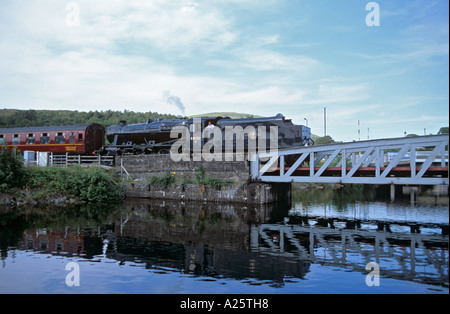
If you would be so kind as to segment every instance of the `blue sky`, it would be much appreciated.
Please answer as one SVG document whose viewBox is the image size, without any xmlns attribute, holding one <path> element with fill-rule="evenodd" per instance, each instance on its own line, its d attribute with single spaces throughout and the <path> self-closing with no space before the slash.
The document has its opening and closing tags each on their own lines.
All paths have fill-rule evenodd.
<svg viewBox="0 0 450 314">
<path fill-rule="evenodd" d="M 191 115 L 216 111 L 231 111 L 270 116 L 281 113 L 299 124 L 308 124 L 314 134 L 324 134 L 323 107 L 327 114 L 327 134 L 338 140 L 346 141 L 403 136 L 404 132 L 419 134 L 437 133 L 440 127 L 449 125 L 449 4 L 447 0 L 376 1 L 379 7 L 380 26 L 366 25 L 366 15 L 376 13 L 365 8 L 370 1 L 352 0 L 227 0 L 192 1 L 176 0 L 129 1 L 105 0 L 51 1 L 0 0 L 0 108 L 89 110 L 130 110 Z"/>
</svg>

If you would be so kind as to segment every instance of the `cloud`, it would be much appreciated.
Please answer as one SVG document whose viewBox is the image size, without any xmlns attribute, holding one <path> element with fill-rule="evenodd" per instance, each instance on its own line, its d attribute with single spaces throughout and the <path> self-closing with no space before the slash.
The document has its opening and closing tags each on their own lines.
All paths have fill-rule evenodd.
<svg viewBox="0 0 450 314">
<path fill-rule="evenodd" d="M 58 43 L 61 48 L 73 50 L 87 47 L 102 49 L 119 49 L 131 41 L 152 46 L 154 48 L 165 50 L 179 50 L 179 54 L 186 49 L 200 48 L 204 49 L 218 49 L 229 45 L 235 38 L 232 22 L 212 7 L 182 0 L 164 1 L 130 1 L 100 0 L 96 1 L 80 0 L 76 1 L 80 22 L 78 27 L 72 27 L 67 22 L 67 18 L 72 15 L 73 11 L 66 11 L 66 2 L 42 1 L 38 3 L 30 4 L 19 0 L 11 3 L 4 8 L 3 16 L 7 16 L 9 24 L 4 33 L 12 30 L 16 33 L 33 39 L 45 45 Z"/>
<path fill-rule="evenodd" d="M 230 25 L 230 21 L 217 11 L 194 2 L 178 1 L 146 1 L 144 6 L 142 1 L 132 1 L 126 6 L 113 2 L 112 6 L 117 5 L 117 10 L 108 9 L 104 14 L 98 14 L 98 10 L 94 12 L 87 11 L 84 23 L 86 27 L 85 32 L 96 35 L 96 37 L 105 38 L 114 43 L 131 40 L 148 44 L 158 49 L 165 50 L 177 50 L 181 53 L 186 50 L 202 47 L 202 49 L 218 49 L 224 47 L 233 42 L 235 36 Z M 88 7 L 93 6 L 91 1 L 87 1 L 80 5 L 81 12 L 84 5 Z"/>
<path fill-rule="evenodd" d="M 240 58 L 243 66 L 249 68 L 260 71 L 273 71 L 271 70 L 280 71 L 290 71 L 303 72 L 310 71 L 314 68 L 319 66 L 320 63 L 316 60 L 312 58 L 298 55 L 289 56 L 270 49 L 254 48 L 248 49 L 237 49 L 235 53 L 238 58 Z"/>
</svg>

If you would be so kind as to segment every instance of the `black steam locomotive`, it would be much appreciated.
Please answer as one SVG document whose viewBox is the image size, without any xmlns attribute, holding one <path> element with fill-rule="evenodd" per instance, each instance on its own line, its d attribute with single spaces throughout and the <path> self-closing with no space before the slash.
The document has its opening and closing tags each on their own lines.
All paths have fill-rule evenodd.
<svg viewBox="0 0 450 314">
<path fill-rule="evenodd" d="M 224 143 L 228 138 L 226 132 L 231 130 L 235 132 L 232 142 L 233 150 L 240 148 L 238 137 L 242 135 L 244 144 L 243 148 L 246 152 L 251 143 L 256 143 L 256 146 L 261 145 L 261 141 L 255 140 L 256 136 L 261 137 L 261 132 L 266 132 L 263 137 L 266 141 L 265 146 L 268 150 L 272 144 L 274 133 L 278 149 L 285 148 L 312 145 L 310 128 L 302 125 L 294 125 L 290 119 L 286 119 L 281 113 L 273 117 L 237 119 L 219 116 L 184 119 L 149 119 L 146 123 L 132 124 L 128 125 L 125 120 L 116 125 L 109 126 L 105 134 L 110 144 L 103 146 L 102 154 L 121 155 L 126 153 L 139 154 L 144 154 L 154 153 L 165 154 L 169 153 L 172 146 L 179 140 L 182 135 L 173 136 L 172 131 L 185 128 L 189 137 L 191 148 L 202 147 L 207 143 L 210 137 L 203 132 L 210 129 L 212 134 L 219 131 L 223 135 L 221 139 Z"/>
</svg>

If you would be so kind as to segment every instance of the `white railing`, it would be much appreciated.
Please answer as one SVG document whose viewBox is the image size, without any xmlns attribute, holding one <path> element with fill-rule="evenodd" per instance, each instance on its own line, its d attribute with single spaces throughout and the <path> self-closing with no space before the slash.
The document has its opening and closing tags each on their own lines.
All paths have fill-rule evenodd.
<svg viewBox="0 0 450 314">
<path fill-rule="evenodd" d="M 58 155 L 50 153 L 48 156 L 48 166 L 67 166 L 76 164 L 83 165 L 114 165 L 114 156 L 106 156 L 94 155 L 90 156 L 86 155 L 71 155 L 67 154 L 63 155 Z"/>
<path fill-rule="evenodd" d="M 435 185 L 449 184 L 448 167 L 448 155 L 449 135 L 438 135 L 436 136 L 427 136 L 385 139 L 303 147 L 254 154 L 251 158 L 251 178 L 256 181 L 271 182 L 299 182 L 324 183 L 392 184 Z M 424 154 L 424 149 L 429 151 Z"/>
<path fill-rule="evenodd" d="M 129 180 L 127 179 L 132 179 L 132 177 L 131 176 L 123 165 L 123 158 L 119 159 L 121 160 L 121 176 L 122 180 L 124 178 L 124 174 L 126 174 L 126 179 Z"/>
</svg>

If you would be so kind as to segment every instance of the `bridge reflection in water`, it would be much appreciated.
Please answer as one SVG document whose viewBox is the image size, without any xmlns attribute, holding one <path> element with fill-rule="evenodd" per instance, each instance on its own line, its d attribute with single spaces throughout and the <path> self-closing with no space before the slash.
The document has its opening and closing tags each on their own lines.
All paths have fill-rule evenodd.
<svg viewBox="0 0 450 314">
<path fill-rule="evenodd" d="M 317 224 L 304 226 L 292 225 L 263 224 L 251 227 L 251 252 L 262 252 L 274 256 L 287 256 L 291 258 L 297 257 L 299 261 L 343 267 L 353 271 L 364 272 L 367 264 L 373 262 L 379 264 L 381 276 L 398 279 L 432 283 L 440 285 L 448 284 L 448 237 L 439 235 L 430 235 L 414 233 L 397 233 L 375 230 L 358 230 L 351 221 L 348 221 L 339 228 L 334 224 L 327 227 L 321 226 Z M 348 225 L 353 225 L 349 229 Z"/>
<path fill-rule="evenodd" d="M 412 281 L 448 288 L 448 230 L 439 226 L 428 226 L 428 232 L 419 233 L 420 229 L 402 226 L 403 230 L 392 232 L 395 222 L 390 221 L 390 227 L 379 222 L 344 219 L 326 219 L 319 217 L 284 217 L 283 223 L 272 223 L 271 218 L 277 209 L 268 206 L 255 208 L 244 206 L 212 204 L 181 204 L 177 202 L 153 202 L 146 200 L 126 201 L 125 207 L 115 212 L 97 227 L 71 226 L 60 232 L 48 230 L 44 232 L 25 230 L 21 249 L 34 249 L 42 252 L 100 260 L 105 259 L 117 261 L 121 264 L 138 264 L 155 273 L 179 272 L 186 275 L 202 276 L 202 280 L 231 279 L 243 280 L 253 285 L 267 284 L 276 287 L 281 287 L 287 282 L 310 277 L 312 264 L 340 267 L 351 272 L 368 273 L 365 269 L 367 262 L 379 263 L 381 277 Z"/>
</svg>

